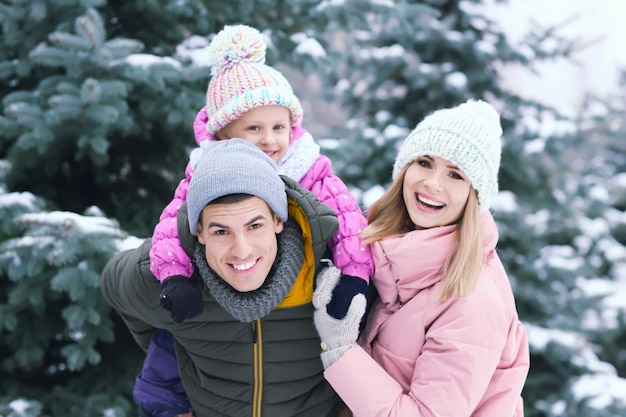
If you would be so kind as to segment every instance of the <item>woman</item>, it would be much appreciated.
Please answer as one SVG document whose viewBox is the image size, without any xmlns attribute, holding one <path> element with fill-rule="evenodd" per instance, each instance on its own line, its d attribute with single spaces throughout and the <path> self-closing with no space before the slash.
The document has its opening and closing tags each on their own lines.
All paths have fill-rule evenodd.
<svg viewBox="0 0 626 417">
<path fill-rule="evenodd" d="M 358 344 L 359 323 L 364 309 L 364 297 L 355 298 L 345 319 L 336 321 L 324 308 L 339 273 L 321 273 L 314 300 L 316 325 L 322 341 L 325 377 L 356 416 L 454 416 L 523 416 L 521 393 L 529 368 L 528 335 L 519 320 L 510 283 L 496 251 L 497 227 L 488 209 L 498 190 L 497 175 L 500 163 L 502 130 L 497 112 L 487 102 L 471 100 L 454 108 L 439 110 L 425 118 L 404 141 L 395 160 L 392 185 L 369 210 L 367 227 L 361 235 L 371 246 L 375 267 L 373 282 L 379 294 L 373 304 Z"/>
</svg>

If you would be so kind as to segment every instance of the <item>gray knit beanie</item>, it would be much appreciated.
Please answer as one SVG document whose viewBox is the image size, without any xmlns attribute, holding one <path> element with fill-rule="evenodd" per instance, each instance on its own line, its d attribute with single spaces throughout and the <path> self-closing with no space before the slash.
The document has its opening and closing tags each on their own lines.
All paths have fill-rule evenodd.
<svg viewBox="0 0 626 417">
<path fill-rule="evenodd" d="M 188 188 L 187 199 L 188 219 L 191 234 L 195 236 L 200 214 L 204 207 L 212 201 L 223 196 L 240 193 L 253 195 L 264 200 L 279 218 L 286 222 L 288 217 L 287 200 L 285 186 L 276 169 L 274 162 L 256 146 L 242 139 L 234 138 L 228 140 L 212 142 L 206 149 L 197 163 Z"/>
<path fill-rule="evenodd" d="M 441 157 L 455 164 L 468 178 L 472 186 L 477 191 L 481 213 L 487 211 L 498 191 L 498 174 L 501 156 L 501 140 L 502 130 L 498 113 L 488 102 L 469 100 L 464 103 L 452 108 L 438 110 L 426 117 L 408 136 L 402 144 L 394 164 L 392 176 L 394 180 L 401 170 L 420 156 L 426 155 Z"/>
</svg>

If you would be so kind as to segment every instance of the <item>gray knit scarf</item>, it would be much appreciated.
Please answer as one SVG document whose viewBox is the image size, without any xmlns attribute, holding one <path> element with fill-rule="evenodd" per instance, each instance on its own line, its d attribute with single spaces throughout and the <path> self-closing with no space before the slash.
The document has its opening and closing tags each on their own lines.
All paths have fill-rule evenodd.
<svg viewBox="0 0 626 417">
<path fill-rule="evenodd" d="M 250 322 L 268 315 L 284 298 L 292 287 L 302 267 L 304 259 L 304 247 L 301 228 L 294 219 L 289 218 L 282 232 L 277 235 L 278 243 L 277 257 L 264 284 L 256 290 L 248 292 L 239 292 L 230 286 L 211 269 L 206 260 L 205 251 L 205 246 L 197 242 L 194 255 L 198 270 L 209 291 L 216 299 L 219 304 L 236 319 L 242 322 Z"/>
</svg>

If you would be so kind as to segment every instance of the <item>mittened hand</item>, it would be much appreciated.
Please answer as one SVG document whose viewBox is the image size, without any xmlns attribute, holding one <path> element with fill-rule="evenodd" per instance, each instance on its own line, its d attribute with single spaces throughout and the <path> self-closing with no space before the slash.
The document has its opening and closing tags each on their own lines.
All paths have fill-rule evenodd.
<svg viewBox="0 0 626 417">
<path fill-rule="evenodd" d="M 333 295 L 334 290 L 340 281 L 340 271 L 334 267 L 327 267 L 319 273 L 316 283 L 316 289 L 313 295 L 313 304 L 315 308 L 314 319 L 315 325 L 322 342 L 322 348 L 321 359 L 325 369 L 331 365 L 356 343 L 359 333 L 359 327 L 366 308 L 366 297 L 362 294 L 356 294 L 350 301 L 345 316 L 341 319 L 334 318 L 327 312 L 327 306 Z"/>
<path fill-rule="evenodd" d="M 191 279 L 181 276 L 174 276 L 164 280 L 161 284 L 161 290 L 160 303 L 161 307 L 169 311 L 171 317 L 175 322 L 180 323 L 187 319 L 192 318 L 200 314 L 203 310 L 204 305 L 200 289 L 195 285 Z"/>
<path fill-rule="evenodd" d="M 327 312 L 333 317 L 337 319 L 343 319 L 347 313 L 354 296 L 358 294 L 366 294 L 368 286 L 367 282 L 360 278 L 349 275 L 341 275 L 339 281 L 332 291 L 332 296 L 327 306 Z"/>
</svg>

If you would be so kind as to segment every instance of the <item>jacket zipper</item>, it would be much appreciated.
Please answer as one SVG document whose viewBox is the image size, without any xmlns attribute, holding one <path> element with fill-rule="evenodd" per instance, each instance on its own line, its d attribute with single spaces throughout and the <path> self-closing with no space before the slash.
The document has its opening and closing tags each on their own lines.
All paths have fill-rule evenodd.
<svg viewBox="0 0 626 417">
<path fill-rule="evenodd" d="M 262 365 L 263 361 L 262 354 L 262 332 L 260 319 L 258 319 L 252 323 L 253 358 L 253 367 L 254 377 L 253 392 L 252 415 L 254 417 L 261 417 L 261 409 L 263 390 L 263 380 Z"/>
</svg>

